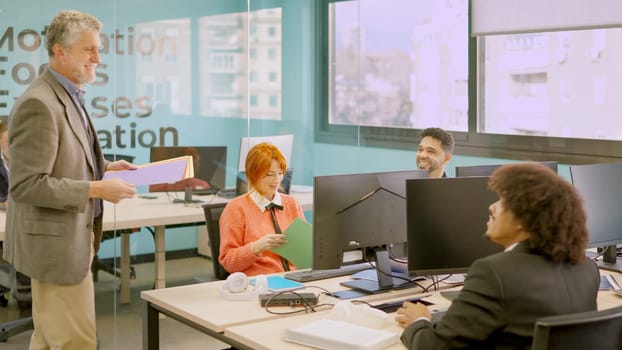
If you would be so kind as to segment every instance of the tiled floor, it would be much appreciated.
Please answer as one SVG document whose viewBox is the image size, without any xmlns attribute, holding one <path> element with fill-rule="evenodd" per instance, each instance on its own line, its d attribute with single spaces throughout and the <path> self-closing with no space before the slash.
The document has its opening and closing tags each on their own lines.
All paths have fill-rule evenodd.
<svg viewBox="0 0 622 350">
<path fill-rule="evenodd" d="M 118 280 L 105 272 L 99 272 L 99 281 L 95 283 L 97 325 L 100 342 L 100 350 L 113 350 L 142 349 L 142 320 L 143 304 L 140 298 L 140 291 L 152 288 L 154 273 L 154 263 L 144 263 L 135 265 L 137 279 L 131 281 L 131 304 L 122 306 L 118 302 Z M 173 350 L 198 349 L 226 349 L 227 345 L 169 318 L 165 318 L 160 321 L 160 348 Z M 196 283 L 195 276 L 205 280 L 213 279 L 211 260 L 200 257 L 193 257 L 166 261 L 167 286 L 175 286 Z M 28 348 L 29 338 L 33 331 L 28 331 L 12 337 L 5 343 L 0 343 L 0 347 L 4 350 L 22 350 Z M 0 323 L 19 318 L 19 310 L 16 303 L 12 300 L 7 308 L 0 308 Z"/>
</svg>

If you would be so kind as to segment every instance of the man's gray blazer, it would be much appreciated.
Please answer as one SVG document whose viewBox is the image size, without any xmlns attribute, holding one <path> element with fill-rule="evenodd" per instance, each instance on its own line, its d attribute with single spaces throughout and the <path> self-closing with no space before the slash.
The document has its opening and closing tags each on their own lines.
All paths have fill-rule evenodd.
<svg viewBox="0 0 622 350">
<path fill-rule="evenodd" d="M 91 263 L 91 249 L 97 251 L 102 234 L 101 223 L 102 215 L 93 219 L 94 200 L 89 198 L 89 180 L 95 180 L 94 161 L 103 170 L 106 166 L 99 143 L 95 136 L 95 154 L 97 159 L 93 159 L 82 117 L 68 93 L 51 73 L 47 70 L 39 76 L 16 102 L 9 121 L 10 179 L 10 188 L 4 249 L 4 258 L 15 266 L 17 271 L 44 282 L 59 284 L 76 284 L 85 278 Z M 93 125 L 89 122 L 91 132 L 96 135 Z"/>
</svg>

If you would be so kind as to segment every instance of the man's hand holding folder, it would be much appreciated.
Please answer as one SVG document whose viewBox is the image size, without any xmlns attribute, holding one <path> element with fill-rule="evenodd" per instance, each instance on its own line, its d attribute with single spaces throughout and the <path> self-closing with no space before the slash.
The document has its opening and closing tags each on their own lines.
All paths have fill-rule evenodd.
<svg viewBox="0 0 622 350">
<path fill-rule="evenodd" d="M 163 183 L 173 183 L 187 178 L 194 177 L 193 163 L 192 156 L 183 156 L 135 166 L 135 169 L 119 170 L 108 171 L 104 174 L 103 179 L 119 178 L 137 186 L 149 185 Z"/>
</svg>

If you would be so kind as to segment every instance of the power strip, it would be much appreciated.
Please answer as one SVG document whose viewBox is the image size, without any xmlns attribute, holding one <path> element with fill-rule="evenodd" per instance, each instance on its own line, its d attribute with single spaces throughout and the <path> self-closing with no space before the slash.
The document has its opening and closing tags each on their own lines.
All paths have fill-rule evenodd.
<svg viewBox="0 0 622 350">
<path fill-rule="evenodd" d="M 270 306 L 297 306 L 316 305 L 318 302 L 318 298 L 315 294 L 311 293 L 284 293 L 280 294 L 276 293 L 272 293 L 270 294 L 263 294 L 259 295 L 259 299 L 261 307 Z"/>
</svg>

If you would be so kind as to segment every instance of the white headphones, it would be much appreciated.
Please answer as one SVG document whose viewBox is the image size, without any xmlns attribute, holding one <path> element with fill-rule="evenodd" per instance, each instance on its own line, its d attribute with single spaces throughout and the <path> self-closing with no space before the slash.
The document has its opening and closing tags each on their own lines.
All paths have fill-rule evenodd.
<svg viewBox="0 0 622 350">
<path fill-rule="evenodd" d="M 243 300 L 241 301 L 257 299 L 260 294 L 268 293 L 268 288 L 267 277 L 264 275 L 260 275 L 255 278 L 255 285 L 253 288 L 249 288 L 249 279 L 243 272 L 235 272 L 228 276 L 225 282 L 221 286 L 220 293 L 225 299 L 234 300 Z"/>
</svg>

